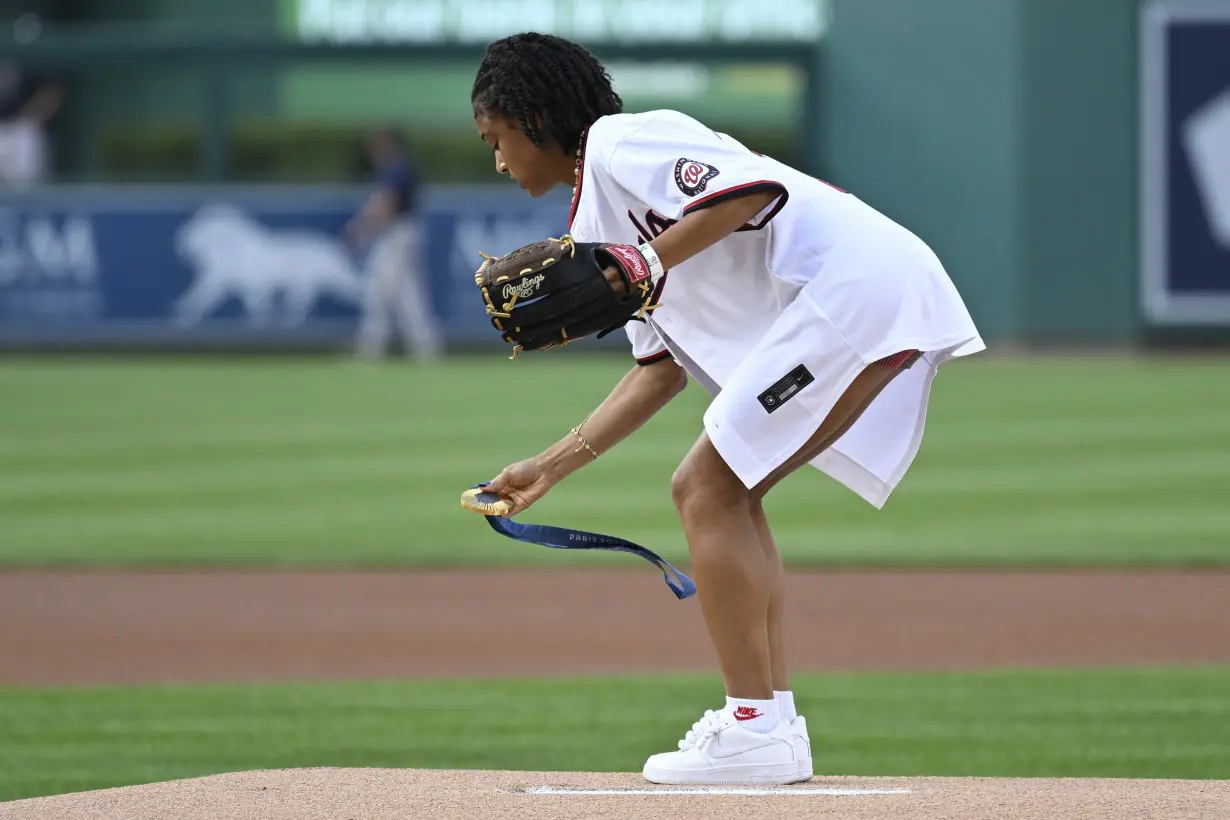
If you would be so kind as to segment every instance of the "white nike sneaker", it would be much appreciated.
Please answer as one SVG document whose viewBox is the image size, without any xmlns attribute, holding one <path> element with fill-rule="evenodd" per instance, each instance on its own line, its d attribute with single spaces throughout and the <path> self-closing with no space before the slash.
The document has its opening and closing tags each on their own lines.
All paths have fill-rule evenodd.
<svg viewBox="0 0 1230 820">
<path fill-rule="evenodd" d="M 813 777 L 814 773 L 810 742 L 805 718 L 800 715 L 791 723 L 783 722 L 779 728 L 785 731 L 795 749 L 795 757 L 799 764 L 798 774 L 800 782 L 805 782 Z"/>
<path fill-rule="evenodd" d="M 780 785 L 799 782 L 803 762 L 798 756 L 800 748 L 805 748 L 792 732 L 794 724 L 782 724 L 771 733 L 763 734 L 750 731 L 741 726 L 727 708 L 719 712 L 707 711 L 679 744 L 679 751 L 657 754 L 650 757 L 645 764 L 642 775 L 650 782 L 675 785 L 694 784 L 717 785 Z"/>
<path fill-rule="evenodd" d="M 805 782 L 815 776 L 806 719 L 799 714 L 792 723 L 782 722 L 777 729 L 788 737 L 795 749 L 795 756 L 799 763 L 799 782 Z M 706 719 L 717 714 L 714 710 L 708 710 L 700 721 L 696 722 L 691 729 L 679 743 L 679 750 L 686 751 L 692 747 L 701 732 Z"/>
</svg>

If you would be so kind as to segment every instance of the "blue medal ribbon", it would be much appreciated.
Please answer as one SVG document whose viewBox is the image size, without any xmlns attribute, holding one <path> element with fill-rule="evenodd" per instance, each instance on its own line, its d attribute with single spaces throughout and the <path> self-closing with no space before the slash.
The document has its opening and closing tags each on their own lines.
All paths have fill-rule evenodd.
<svg viewBox="0 0 1230 820">
<path fill-rule="evenodd" d="M 696 585 L 689 577 L 648 548 L 618 537 L 554 526 L 531 524 L 523 524 L 499 515 L 484 515 L 493 530 L 514 540 L 557 549 L 604 550 L 630 553 L 641 557 L 657 566 L 663 573 L 665 582 L 678 599 L 684 599 L 696 594 Z M 477 495 L 477 501 L 492 503 L 502 500 L 497 494 L 482 492 Z M 477 485 L 472 489 L 480 489 L 486 485 Z"/>
</svg>

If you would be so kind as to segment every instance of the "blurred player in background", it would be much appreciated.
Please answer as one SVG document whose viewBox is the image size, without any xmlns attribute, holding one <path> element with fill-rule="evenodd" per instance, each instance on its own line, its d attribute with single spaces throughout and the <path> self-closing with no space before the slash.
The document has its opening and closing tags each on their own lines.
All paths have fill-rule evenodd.
<svg viewBox="0 0 1230 820">
<path fill-rule="evenodd" d="M 63 90 L 58 82 L 24 70 L 16 63 L 0 60 L 0 186 L 22 187 L 46 182 L 48 170 L 48 124 L 63 102 Z"/>
<path fill-rule="evenodd" d="M 421 360 L 433 359 L 442 352 L 443 344 L 429 301 L 430 295 L 420 274 L 423 242 L 418 199 L 419 180 L 408 155 L 401 132 L 393 128 L 381 128 L 368 136 L 366 148 L 374 173 L 375 187 L 361 210 L 346 226 L 346 234 L 356 245 L 371 242 L 367 267 L 368 277 L 356 343 L 356 353 L 365 359 L 378 359 L 384 355 L 395 325 L 408 353 Z"/>
</svg>

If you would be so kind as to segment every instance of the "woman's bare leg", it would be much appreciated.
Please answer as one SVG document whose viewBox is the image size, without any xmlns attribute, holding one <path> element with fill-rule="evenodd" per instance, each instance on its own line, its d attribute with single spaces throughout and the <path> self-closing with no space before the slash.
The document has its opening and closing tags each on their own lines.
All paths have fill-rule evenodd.
<svg viewBox="0 0 1230 820">
<path fill-rule="evenodd" d="M 729 697 L 769 701 L 776 685 L 786 688 L 787 678 L 782 632 L 783 580 L 780 558 L 764 517 L 761 501 L 771 487 L 816 456 L 844 433 L 899 371 L 883 365 L 871 365 L 858 376 L 806 444 L 790 459 L 753 490 L 748 490 L 726 464 L 706 434 L 701 436 L 675 473 L 671 491 L 687 537 L 703 616 L 720 665 Z"/>
</svg>

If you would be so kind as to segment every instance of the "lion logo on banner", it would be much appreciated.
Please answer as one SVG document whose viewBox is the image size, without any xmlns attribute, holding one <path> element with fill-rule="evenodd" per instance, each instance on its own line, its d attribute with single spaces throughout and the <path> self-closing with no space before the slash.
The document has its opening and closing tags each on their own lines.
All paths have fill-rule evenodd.
<svg viewBox="0 0 1230 820">
<path fill-rule="evenodd" d="M 1195 179 L 1207 216 L 1212 236 L 1225 248 L 1230 249 L 1230 86 L 1216 98 L 1189 118 L 1182 126 L 1182 137 L 1192 165 Z"/>
<path fill-rule="evenodd" d="M 347 304 L 359 304 L 364 283 L 343 243 L 323 232 L 310 230 L 275 230 L 266 228 L 239 208 L 224 204 L 205 205 L 178 229 L 175 239 L 176 253 L 194 270 L 192 285 L 174 304 L 175 321 L 184 326 L 196 325 L 230 298 L 238 298 L 252 327 L 264 327 L 276 323 L 286 328 L 304 323 L 320 296 L 329 295 Z"/>
</svg>

